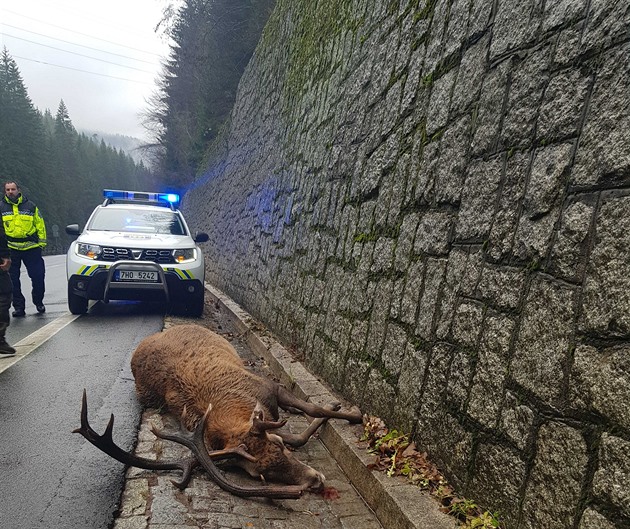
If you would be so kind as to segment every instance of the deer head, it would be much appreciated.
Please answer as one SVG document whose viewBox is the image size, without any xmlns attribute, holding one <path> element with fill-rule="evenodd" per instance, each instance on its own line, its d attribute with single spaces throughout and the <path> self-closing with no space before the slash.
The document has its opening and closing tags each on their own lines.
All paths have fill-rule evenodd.
<svg viewBox="0 0 630 529">
<path fill-rule="evenodd" d="M 272 431 L 282 427 L 287 421 L 266 421 L 262 406 L 258 403 L 253 411 L 250 419 L 249 428 L 237 441 L 229 444 L 234 446 L 243 445 L 248 454 L 252 454 L 252 459 L 236 459 L 235 464 L 242 468 L 252 476 L 266 480 L 285 483 L 291 485 L 296 485 L 313 492 L 317 492 L 323 489 L 325 478 L 323 474 L 296 459 L 293 454 L 286 446 L 282 437 Z"/>
</svg>

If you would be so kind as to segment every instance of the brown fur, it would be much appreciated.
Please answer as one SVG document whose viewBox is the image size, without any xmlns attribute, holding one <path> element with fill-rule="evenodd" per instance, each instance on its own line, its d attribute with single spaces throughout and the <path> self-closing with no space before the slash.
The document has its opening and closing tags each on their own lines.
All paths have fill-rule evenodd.
<svg viewBox="0 0 630 529">
<path fill-rule="evenodd" d="M 252 475 L 262 475 L 266 478 L 316 489 L 323 487 L 323 475 L 294 458 L 279 436 L 265 431 L 260 432 L 253 428 L 253 414 L 257 405 L 262 411 L 266 420 L 278 420 L 278 385 L 247 370 L 239 356 L 227 340 L 200 325 L 178 325 L 146 338 L 139 344 L 132 357 L 131 366 L 140 400 L 146 405 L 157 406 L 165 405 L 171 413 L 184 420 L 190 430 L 197 424 L 211 403 L 212 408 L 205 434 L 206 445 L 215 450 L 245 445 L 248 452 L 258 459 L 256 463 L 241 460 L 237 463 Z"/>
</svg>

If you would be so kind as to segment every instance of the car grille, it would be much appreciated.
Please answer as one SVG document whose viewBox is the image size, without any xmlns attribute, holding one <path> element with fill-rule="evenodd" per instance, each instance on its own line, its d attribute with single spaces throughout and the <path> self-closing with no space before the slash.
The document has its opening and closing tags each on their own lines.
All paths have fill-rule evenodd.
<svg viewBox="0 0 630 529">
<path fill-rule="evenodd" d="M 175 263 L 173 256 L 173 250 L 169 249 L 136 249 L 112 247 L 103 247 L 102 260 L 112 262 L 122 260 L 149 261 L 161 264 L 171 264 Z"/>
</svg>

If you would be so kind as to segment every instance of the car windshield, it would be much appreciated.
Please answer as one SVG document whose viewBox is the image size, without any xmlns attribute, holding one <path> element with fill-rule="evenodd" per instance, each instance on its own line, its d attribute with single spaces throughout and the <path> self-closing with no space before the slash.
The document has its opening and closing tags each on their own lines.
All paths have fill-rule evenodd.
<svg viewBox="0 0 630 529">
<path fill-rule="evenodd" d="M 185 235 L 184 227 L 179 216 L 176 212 L 169 210 L 159 211 L 155 210 L 129 209 L 117 209 L 104 207 L 98 210 L 95 214 L 88 228 L 90 230 L 138 233 L 155 233 L 160 234 Z"/>
</svg>

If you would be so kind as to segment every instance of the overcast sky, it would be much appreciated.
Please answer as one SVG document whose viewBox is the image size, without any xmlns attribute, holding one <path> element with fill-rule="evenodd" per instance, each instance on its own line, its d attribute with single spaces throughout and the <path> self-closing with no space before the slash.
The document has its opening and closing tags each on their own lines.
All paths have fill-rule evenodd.
<svg viewBox="0 0 630 529">
<path fill-rule="evenodd" d="M 75 128 L 136 137 L 146 139 L 139 114 L 147 107 L 146 100 L 154 93 L 162 62 L 168 53 L 168 45 L 161 32 L 156 35 L 155 28 L 161 19 L 166 0 L 0 0 L 0 48 L 5 47 L 17 64 L 33 104 L 43 112 L 48 107 L 55 116 L 60 100 L 64 101 Z"/>
</svg>

